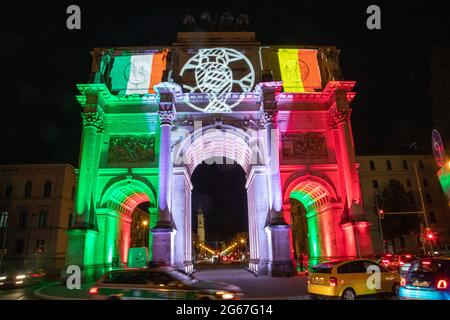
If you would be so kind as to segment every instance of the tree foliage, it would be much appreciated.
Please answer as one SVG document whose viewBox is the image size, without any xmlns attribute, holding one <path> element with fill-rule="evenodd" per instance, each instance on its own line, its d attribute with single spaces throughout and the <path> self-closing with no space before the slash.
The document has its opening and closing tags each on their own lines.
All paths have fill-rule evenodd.
<svg viewBox="0 0 450 320">
<path fill-rule="evenodd" d="M 384 238 L 390 240 L 393 244 L 395 239 L 400 239 L 401 243 L 404 236 L 410 233 L 419 231 L 421 221 L 418 214 L 388 214 L 395 212 L 411 212 L 418 211 L 413 195 L 410 191 L 406 191 L 400 181 L 396 180 L 391 180 L 387 186 L 382 190 L 380 200 L 379 207 L 383 209 L 385 213 L 382 223 Z"/>
</svg>

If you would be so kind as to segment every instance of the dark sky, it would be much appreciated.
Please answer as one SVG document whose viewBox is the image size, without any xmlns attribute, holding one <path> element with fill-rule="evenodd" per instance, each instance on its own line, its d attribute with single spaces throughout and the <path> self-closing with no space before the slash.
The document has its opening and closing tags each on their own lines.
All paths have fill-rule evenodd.
<svg viewBox="0 0 450 320">
<path fill-rule="evenodd" d="M 90 50 L 95 47 L 112 46 L 171 44 L 180 30 L 182 18 L 187 14 L 197 16 L 206 10 L 213 14 L 228 11 L 248 14 L 252 29 L 256 32 L 258 40 L 264 44 L 322 44 L 337 45 L 341 50 L 341 65 L 346 79 L 357 81 L 356 90 L 358 94 L 353 103 L 352 122 L 357 153 L 404 152 L 406 146 L 416 141 L 424 150 L 428 150 L 432 125 L 429 74 L 430 51 L 433 46 L 449 45 L 449 1 L 331 1 L 311 0 L 281 1 L 209 1 L 176 2 L 162 1 L 56 1 L 37 1 L 29 5 L 21 1 L 2 1 L 0 25 L 0 62 L 2 81 L 2 111 L 0 131 L 0 163 L 68 162 L 77 165 L 81 130 L 80 108 L 73 97 L 77 94 L 75 84 L 88 82 L 90 69 Z M 380 5 L 382 12 L 382 30 L 373 31 L 366 29 L 366 7 L 374 3 Z M 70 31 L 66 29 L 66 7 L 71 4 L 80 5 L 82 12 L 82 30 Z"/>
</svg>

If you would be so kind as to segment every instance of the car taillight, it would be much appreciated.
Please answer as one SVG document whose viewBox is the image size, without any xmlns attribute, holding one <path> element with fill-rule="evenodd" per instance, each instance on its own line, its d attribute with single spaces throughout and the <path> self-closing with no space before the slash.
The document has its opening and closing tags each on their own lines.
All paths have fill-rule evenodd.
<svg viewBox="0 0 450 320">
<path fill-rule="evenodd" d="M 401 286 L 405 286 L 406 284 L 406 279 L 402 277 L 400 283 Z"/>
<path fill-rule="evenodd" d="M 448 285 L 446 280 L 439 280 L 437 285 L 437 289 L 447 289 Z"/>
<path fill-rule="evenodd" d="M 331 277 L 329 281 L 329 285 L 333 287 L 337 285 L 337 278 L 333 277 Z"/>
<path fill-rule="evenodd" d="M 93 287 L 89 290 L 89 294 L 97 294 L 99 293 L 99 289 L 97 287 Z"/>
</svg>

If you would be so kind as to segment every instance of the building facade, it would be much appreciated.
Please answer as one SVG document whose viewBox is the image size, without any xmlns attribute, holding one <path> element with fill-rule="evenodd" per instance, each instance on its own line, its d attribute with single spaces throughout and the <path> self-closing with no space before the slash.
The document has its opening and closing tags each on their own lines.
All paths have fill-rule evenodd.
<svg viewBox="0 0 450 320">
<path fill-rule="evenodd" d="M 370 228 L 375 251 L 380 255 L 383 251 L 380 228 L 380 223 L 378 219 L 376 197 L 379 196 L 390 180 L 398 180 L 404 187 L 406 191 L 411 191 L 418 211 L 422 211 L 422 205 L 421 192 L 425 208 L 426 222 L 423 212 L 418 215 L 425 229 L 427 225 L 437 234 L 437 247 L 450 244 L 450 212 L 447 200 L 437 177 L 438 168 L 432 155 L 365 155 L 356 157 L 359 164 L 361 187 L 366 215 L 368 220 L 371 224 Z M 406 250 L 418 253 L 423 253 L 423 247 L 418 233 L 411 233 L 405 239 Z M 400 248 L 401 246 L 397 239 L 394 248 Z"/>
<path fill-rule="evenodd" d="M 69 232 L 67 263 L 81 266 L 86 277 L 96 277 L 109 267 L 113 258 L 118 256 L 125 263 L 129 242 L 129 214 L 142 202 L 149 202 L 156 210 L 150 213 L 153 258 L 192 273 L 191 175 L 199 163 L 227 159 L 237 163 L 245 170 L 248 205 L 250 269 L 257 273 L 284 276 L 294 271 L 294 248 L 291 230 L 292 207 L 301 207 L 307 231 L 308 255 L 315 261 L 336 257 L 368 256 L 373 253 L 368 226 L 363 209 L 350 120 L 354 81 L 344 81 L 338 60 L 339 50 L 334 47 L 290 46 L 261 46 L 253 32 L 181 32 L 172 46 L 156 47 L 98 48 L 93 51 L 91 82 L 77 85 L 82 95 L 76 97 L 82 106 L 83 128 L 79 175 L 75 207 L 75 225 Z"/>
<path fill-rule="evenodd" d="M 205 216 L 201 206 L 200 207 L 197 214 L 197 227 L 198 243 L 204 245 L 205 243 L 206 238 L 205 237 L 206 230 L 205 229 Z"/>
<path fill-rule="evenodd" d="M 42 267 L 52 273 L 64 268 L 67 244 L 67 231 L 71 225 L 71 220 L 73 216 L 76 179 L 75 169 L 69 164 L 43 164 L 39 165 L 0 165 L 0 212 L 8 212 L 8 224 L 6 229 L 0 229 L 2 240 L 6 230 L 6 254 L 4 258 L 4 266 L 9 267 Z"/>
</svg>

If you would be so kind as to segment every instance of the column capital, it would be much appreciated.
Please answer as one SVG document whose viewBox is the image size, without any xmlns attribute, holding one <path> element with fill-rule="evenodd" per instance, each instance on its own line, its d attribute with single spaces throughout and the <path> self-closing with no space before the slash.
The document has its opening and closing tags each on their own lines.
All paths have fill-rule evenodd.
<svg viewBox="0 0 450 320">
<path fill-rule="evenodd" d="M 343 110 L 338 110 L 338 109 L 334 104 L 334 106 L 330 108 L 329 113 L 329 119 L 328 117 L 330 128 L 333 129 L 337 129 L 338 125 L 346 123 L 348 123 L 350 116 L 351 113 L 351 109 Z"/>
<path fill-rule="evenodd" d="M 262 125 L 271 124 L 277 125 L 277 116 L 278 112 L 277 103 L 279 93 L 281 92 L 282 84 L 281 82 L 265 82 L 259 84 L 257 90 L 260 94 L 260 101 L 259 99 L 261 120 Z"/>
<path fill-rule="evenodd" d="M 173 91 L 169 88 L 163 87 L 157 87 L 158 92 L 159 96 L 159 108 L 158 112 L 160 119 L 161 125 L 173 125 L 173 122 L 175 119 L 176 112 L 175 107 L 175 95 Z"/>
<path fill-rule="evenodd" d="M 175 110 L 171 105 L 170 107 L 164 106 L 162 107 L 160 103 L 160 107 L 158 113 L 160 120 L 160 124 L 163 125 L 170 125 L 172 126 L 175 119 L 175 114 L 176 116 Z"/>
<path fill-rule="evenodd" d="M 83 111 L 85 112 L 81 112 L 81 114 L 83 121 L 83 126 L 86 127 L 95 127 L 97 130 L 97 132 L 103 132 L 104 130 L 104 116 L 103 112 L 95 111 Z"/>
</svg>

